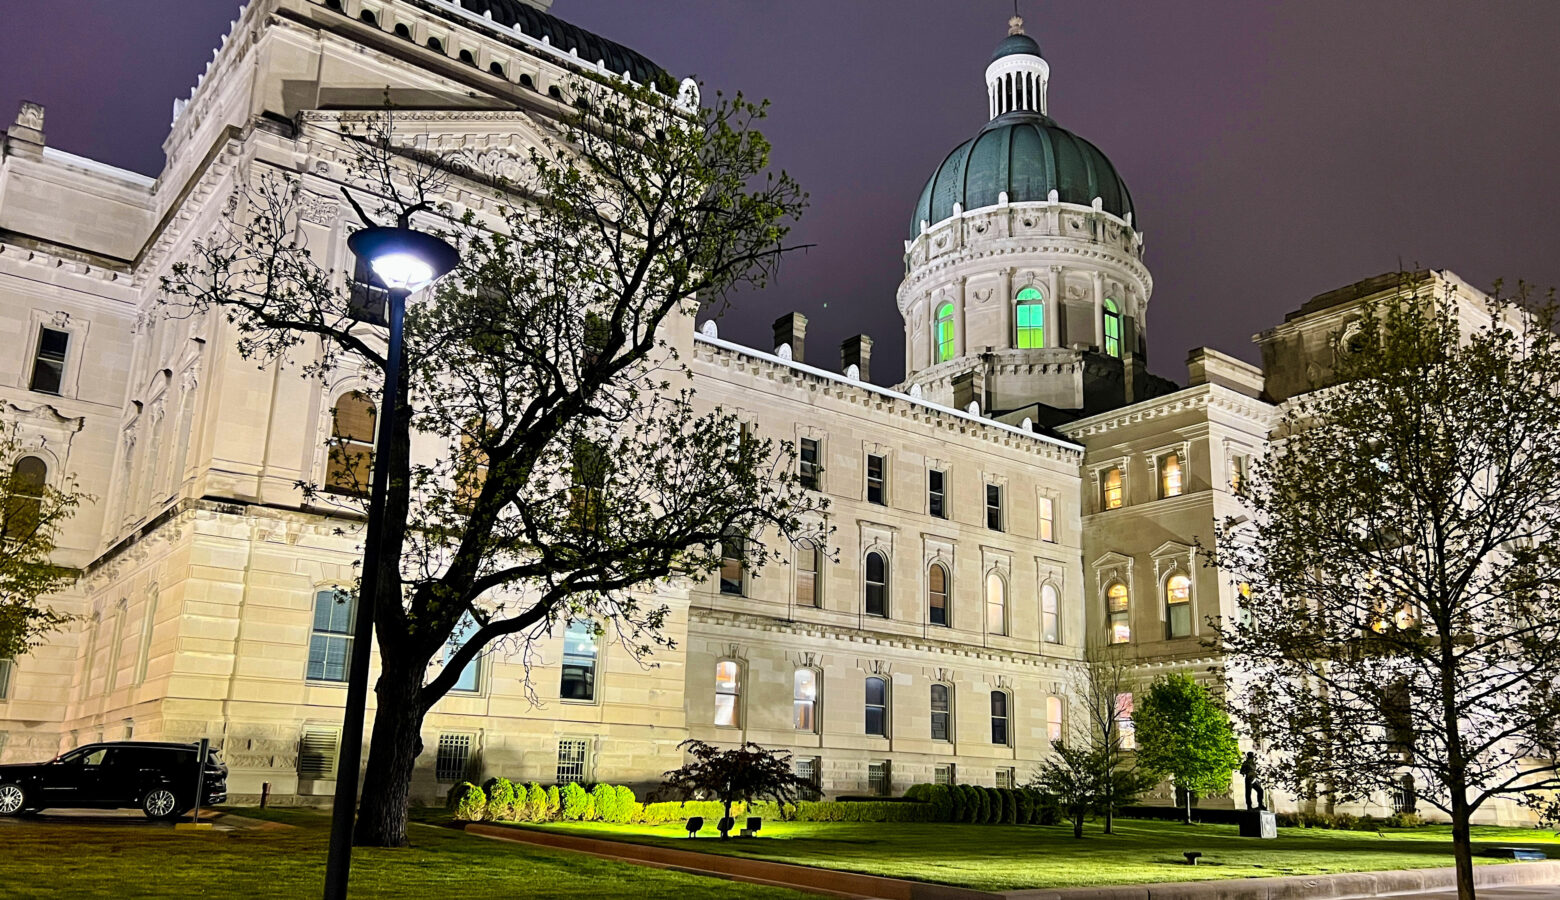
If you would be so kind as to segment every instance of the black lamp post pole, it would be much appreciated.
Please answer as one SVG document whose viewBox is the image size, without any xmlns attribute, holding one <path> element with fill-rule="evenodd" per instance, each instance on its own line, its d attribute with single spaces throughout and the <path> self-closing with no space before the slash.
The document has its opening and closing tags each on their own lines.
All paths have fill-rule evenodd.
<svg viewBox="0 0 1560 900">
<path fill-rule="evenodd" d="M 345 900 L 348 894 L 351 857 L 371 653 L 375 602 L 379 592 L 379 573 L 386 553 L 397 557 L 399 549 L 383 546 L 384 510 L 388 485 L 391 441 L 396 429 L 402 349 L 402 331 L 407 291 L 391 289 L 388 302 L 389 338 L 384 375 L 384 383 L 372 471 L 372 480 L 362 572 L 353 633 L 353 643 L 338 761 L 324 892 L 324 900 Z"/>
</svg>

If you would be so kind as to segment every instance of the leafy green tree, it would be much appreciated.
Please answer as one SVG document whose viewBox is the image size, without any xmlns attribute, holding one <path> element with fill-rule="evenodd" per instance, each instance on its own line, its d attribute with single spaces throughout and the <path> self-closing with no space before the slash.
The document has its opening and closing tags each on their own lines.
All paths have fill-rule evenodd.
<svg viewBox="0 0 1560 900">
<path fill-rule="evenodd" d="M 1174 673 L 1158 678 L 1137 702 L 1132 717 L 1136 739 L 1138 764 L 1150 772 L 1170 777 L 1186 796 L 1185 823 L 1191 824 L 1193 797 L 1228 789 L 1232 772 L 1240 765 L 1240 751 L 1228 714 L 1203 685 L 1184 674 Z"/>
<path fill-rule="evenodd" d="M 724 813 L 720 828 L 721 839 L 729 838 L 733 803 L 769 798 L 783 810 L 786 805 L 796 803 L 798 793 L 812 784 L 794 773 L 790 751 L 765 749 L 752 741 L 731 749 L 723 750 L 701 741 L 689 739 L 679 745 L 693 760 L 679 769 L 667 772 L 664 786 L 687 799 L 713 798 L 723 805 Z"/>
<path fill-rule="evenodd" d="M 666 605 L 644 598 L 668 581 L 705 580 L 721 564 L 722 546 L 750 569 L 760 568 L 791 542 L 827 543 L 817 501 L 799 486 L 791 444 L 743 438 L 735 416 L 696 409 L 678 347 L 700 307 L 721 309 L 734 291 L 763 285 L 786 249 L 783 242 L 806 197 L 790 177 L 769 171 L 769 145 L 756 128 L 764 108 L 735 97 L 695 110 L 646 86 L 591 80 L 570 87 L 577 106 L 513 181 L 485 172 L 481 160 L 430 153 L 397 135 L 383 110 L 342 114 L 337 135 L 319 134 L 349 161 L 344 194 L 365 225 L 418 219 L 462 248 L 460 267 L 407 307 L 400 395 L 369 398 L 398 410 L 386 433 L 389 486 L 383 508 L 385 552 L 371 597 L 381 674 L 355 838 L 360 845 L 404 846 L 409 792 L 425 714 L 496 641 L 524 660 L 566 619 L 591 621 L 637 658 L 669 644 Z M 176 312 L 215 310 L 227 318 L 241 354 L 262 362 L 293 361 L 320 378 L 343 367 L 374 383 L 387 365 L 383 331 L 361 321 L 352 291 L 311 255 L 301 213 L 307 197 L 293 171 L 258 160 L 245 172 L 223 224 L 163 281 L 163 300 Z M 370 464 L 361 452 L 338 442 L 332 484 L 302 484 L 306 501 L 362 514 Z M 457 216 L 452 200 L 466 192 L 484 198 Z"/>
<path fill-rule="evenodd" d="M 77 572 L 55 565 L 51 559 L 61 527 L 87 498 L 69 476 L 48 482 L 41 460 L 29 464 L 30 455 L 16 427 L 0 425 L 0 660 L 9 660 L 26 652 L 70 619 L 40 600 L 72 584 Z"/>
<path fill-rule="evenodd" d="M 1082 839 L 1085 818 L 1097 812 L 1104 804 L 1107 796 L 1106 782 L 1109 770 L 1104 749 L 1098 746 L 1068 745 L 1060 740 L 1052 744 L 1053 753 L 1038 766 L 1032 783 L 1033 787 L 1051 796 L 1065 817 L 1072 822 L 1075 838 Z"/>
<path fill-rule="evenodd" d="M 1274 774 L 1298 794 L 1313 784 L 1339 801 L 1367 798 L 1413 786 L 1418 799 L 1451 817 L 1459 898 L 1474 898 L 1470 820 L 1488 801 L 1560 788 L 1560 457 L 1560 346 L 1553 303 L 1531 303 L 1523 291 L 1479 305 L 1437 288 L 1435 275 L 1404 275 L 1398 295 L 1366 306 L 1335 340 L 1332 386 L 1294 399 L 1286 406 L 1276 441 L 1241 490 L 1247 521 L 1225 523 L 1214 562 L 1244 588 L 1241 615 L 1225 623 L 1221 636 L 1245 729 L 1275 757 Z"/>
</svg>

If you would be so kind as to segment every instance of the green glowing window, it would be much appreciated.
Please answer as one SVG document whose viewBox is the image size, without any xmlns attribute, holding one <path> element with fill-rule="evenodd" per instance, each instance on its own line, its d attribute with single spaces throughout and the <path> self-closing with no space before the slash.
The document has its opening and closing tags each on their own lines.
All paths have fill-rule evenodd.
<svg viewBox="0 0 1560 900">
<path fill-rule="evenodd" d="M 938 308 L 936 318 L 937 362 L 950 360 L 955 356 L 955 335 L 953 319 L 954 307 L 952 303 L 946 303 Z"/>
<path fill-rule="evenodd" d="M 1122 353 L 1121 344 L 1122 321 L 1120 312 L 1116 302 L 1108 298 L 1104 302 L 1103 324 L 1104 328 L 1104 350 L 1108 356 L 1120 357 Z"/>
<path fill-rule="evenodd" d="M 1035 287 L 1026 287 L 1017 294 L 1016 320 L 1017 324 L 1017 348 L 1022 349 L 1044 348 L 1045 344 L 1044 335 L 1044 313 L 1043 294 Z"/>
</svg>

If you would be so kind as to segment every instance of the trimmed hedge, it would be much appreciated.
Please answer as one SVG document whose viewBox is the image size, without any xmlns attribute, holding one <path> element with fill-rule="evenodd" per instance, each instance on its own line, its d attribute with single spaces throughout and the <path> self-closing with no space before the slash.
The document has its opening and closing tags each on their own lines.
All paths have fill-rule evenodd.
<svg viewBox="0 0 1560 900">
<path fill-rule="evenodd" d="M 487 803 L 487 796 L 480 787 L 469 782 L 463 782 L 451 788 L 448 798 L 449 807 L 456 820 L 475 822 L 482 821 Z"/>
<path fill-rule="evenodd" d="M 915 822 L 919 823 L 942 821 L 934 816 L 934 805 L 925 802 L 819 801 L 802 801 L 786 809 L 784 816 L 774 802 L 766 801 L 753 804 L 752 814 L 772 818 L 788 818 L 793 821 L 812 822 Z"/>
<path fill-rule="evenodd" d="M 510 820 L 517 818 L 517 792 L 514 784 L 504 777 L 491 780 L 486 786 L 486 806 L 483 817 L 489 821 Z"/>
</svg>

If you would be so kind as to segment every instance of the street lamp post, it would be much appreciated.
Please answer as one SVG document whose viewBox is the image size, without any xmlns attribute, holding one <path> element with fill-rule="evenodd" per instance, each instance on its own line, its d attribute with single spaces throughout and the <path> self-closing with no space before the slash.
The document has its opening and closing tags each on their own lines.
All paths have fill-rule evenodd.
<svg viewBox="0 0 1560 900">
<path fill-rule="evenodd" d="M 389 477 L 390 442 L 396 429 L 403 348 L 403 327 L 406 298 L 451 271 L 459 262 L 458 251 L 439 238 L 409 229 L 404 218 L 398 227 L 372 227 L 355 232 L 347 242 L 352 252 L 366 263 L 388 291 L 387 323 L 389 330 L 382 399 L 373 462 L 363 564 L 348 675 L 348 685 L 336 774 L 337 778 L 325 880 L 324 900 L 343 900 L 347 898 L 372 640 L 375 602 L 379 592 L 379 572 L 387 554 L 396 558 L 400 548 L 383 547 L 384 509 Z"/>
</svg>

